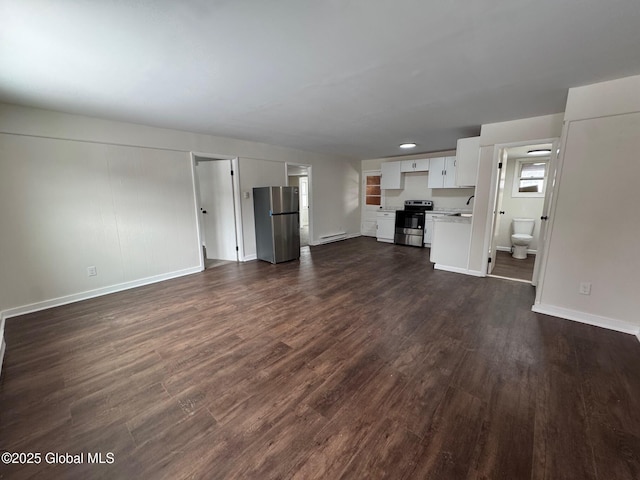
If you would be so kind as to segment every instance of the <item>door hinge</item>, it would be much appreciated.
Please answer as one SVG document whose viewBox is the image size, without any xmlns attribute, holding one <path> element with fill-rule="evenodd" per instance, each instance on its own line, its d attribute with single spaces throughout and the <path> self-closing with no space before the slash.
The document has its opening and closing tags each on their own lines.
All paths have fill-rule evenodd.
<svg viewBox="0 0 640 480">
<path fill-rule="evenodd" d="M 230 172 L 231 176 L 235 175 L 234 174 L 234 172 L 232 168 Z"/>
<path fill-rule="evenodd" d="M 502 169 L 503 163 L 501 162 L 499 162 L 498 167 L 500 169 Z"/>
<path fill-rule="evenodd" d="M 237 245 L 235 248 L 236 251 L 239 251 L 239 247 Z"/>
<path fill-rule="evenodd" d="M 488 259 L 488 263 L 492 263 L 492 259 L 490 256 Z"/>
</svg>

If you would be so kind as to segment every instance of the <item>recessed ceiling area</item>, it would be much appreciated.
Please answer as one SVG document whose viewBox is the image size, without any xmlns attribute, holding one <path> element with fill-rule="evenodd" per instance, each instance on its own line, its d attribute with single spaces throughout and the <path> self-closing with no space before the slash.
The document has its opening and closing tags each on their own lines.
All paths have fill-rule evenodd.
<svg viewBox="0 0 640 480">
<path fill-rule="evenodd" d="M 547 158 L 551 155 L 548 154 L 537 157 L 528 154 L 528 151 L 535 149 L 552 149 L 552 143 L 543 143 L 545 144 L 540 144 L 520 146 L 510 147 L 506 148 L 508 159 L 527 158 L 533 159 L 538 158 Z"/>
<path fill-rule="evenodd" d="M 481 124 L 563 112 L 568 88 L 640 73 L 640 3 L 636 0 L 539 0 L 426 2 L 413 0 L 326 1 L 282 0 L 277 2 L 186 0 L 180 2 L 160 0 L 81 2 L 53 2 L 49 0 L 4 0 L 0 6 L 0 101 L 117 120 L 261 142 L 364 159 L 402 154 L 397 145 L 410 140 L 419 144 L 414 153 L 454 149 L 457 138 L 477 135 Z"/>
</svg>

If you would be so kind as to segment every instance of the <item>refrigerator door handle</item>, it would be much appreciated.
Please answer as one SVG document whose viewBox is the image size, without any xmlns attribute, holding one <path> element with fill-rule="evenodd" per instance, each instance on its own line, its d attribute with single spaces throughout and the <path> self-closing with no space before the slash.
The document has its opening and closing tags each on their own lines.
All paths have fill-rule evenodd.
<svg viewBox="0 0 640 480">
<path fill-rule="evenodd" d="M 295 214 L 299 214 L 299 212 L 297 211 L 287 212 L 283 212 L 275 213 L 271 211 L 269 213 L 270 216 L 287 215 Z"/>
</svg>

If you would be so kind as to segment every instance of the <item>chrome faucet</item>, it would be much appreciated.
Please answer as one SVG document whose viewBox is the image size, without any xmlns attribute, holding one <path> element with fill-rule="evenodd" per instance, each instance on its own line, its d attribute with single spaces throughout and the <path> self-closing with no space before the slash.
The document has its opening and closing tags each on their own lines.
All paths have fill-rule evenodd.
<svg viewBox="0 0 640 480">
<path fill-rule="evenodd" d="M 476 196 L 474 195 L 473 195 L 469 197 L 466 203 L 466 205 L 469 205 L 471 200 L 472 199 Z"/>
</svg>

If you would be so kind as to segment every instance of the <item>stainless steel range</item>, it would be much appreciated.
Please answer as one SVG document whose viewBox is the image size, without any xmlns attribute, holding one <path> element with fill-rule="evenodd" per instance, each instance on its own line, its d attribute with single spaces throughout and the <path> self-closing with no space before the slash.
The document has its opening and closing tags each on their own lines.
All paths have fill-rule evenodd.
<svg viewBox="0 0 640 480">
<path fill-rule="evenodd" d="M 429 200 L 406 200 L 404 204 L 404 210 L 400 210 L 396 211 L 394 242 L 396 244 L 413 246 L 422 248 L 424 245 L 425 211 L 433 210 L 433 201 Z"/>
</svg>

